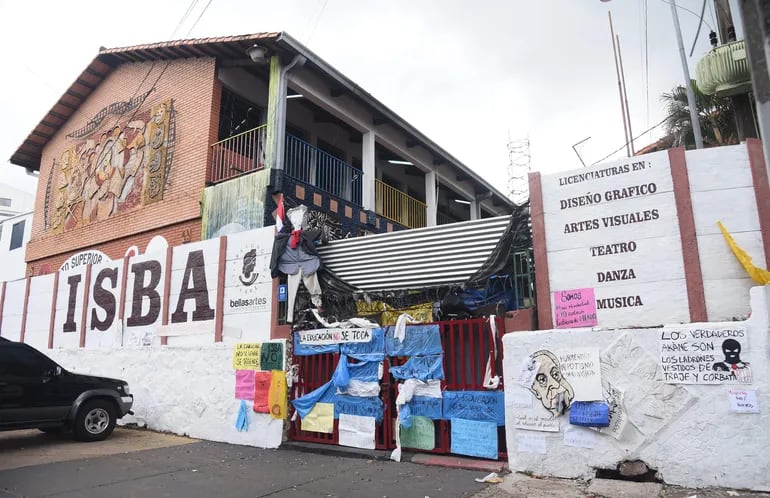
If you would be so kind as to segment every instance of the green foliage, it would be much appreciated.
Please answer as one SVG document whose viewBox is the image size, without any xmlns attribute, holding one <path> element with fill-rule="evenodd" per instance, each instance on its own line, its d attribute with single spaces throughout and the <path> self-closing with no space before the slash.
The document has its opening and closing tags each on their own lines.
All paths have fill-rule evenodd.
<svg viewBox="0 0 770 498">
<path fill-rule="evenodd" d="M 738 143 L 734 112 L 729 98 L 706 95 L 699 91 L 695 80 L 691 81 L 695 95 L 696 107 L 699 119 L 704 145 L 709 146 L 726 145 Z M 694 137 L 688 103 L 686 88 L 682 86 L 678 86 L 669 93 L 662 94 L 661 99 L 665 106 L 667 115 L 665 124 L 667 132 L 672 141 L 670 146 L 675 147 L 685 146 L 686 147 L 694 147 Z"/>
</svg>

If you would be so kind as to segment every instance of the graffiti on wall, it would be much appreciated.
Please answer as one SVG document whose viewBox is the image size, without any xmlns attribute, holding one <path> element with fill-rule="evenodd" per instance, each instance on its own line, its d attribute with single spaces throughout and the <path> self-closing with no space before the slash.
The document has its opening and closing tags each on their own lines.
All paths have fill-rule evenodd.
<svg viewBox="0 0 770 498">
<path fill-rule="evenodd" d="M 130 116 L 116 120 L 114 126 L 99 133 L 88 126 L 80 130 L 91 130 L 90 134 L 79 133 L 67 135 L 81 140 L 63 151 L 54 158 L 46 196 L 46 229 L 58 233 L 106 219 L 113 215 L 162 200 L 173 157 L 175 133 L 175 122 L 173 99 L 168 99 Z"/>
</svg>

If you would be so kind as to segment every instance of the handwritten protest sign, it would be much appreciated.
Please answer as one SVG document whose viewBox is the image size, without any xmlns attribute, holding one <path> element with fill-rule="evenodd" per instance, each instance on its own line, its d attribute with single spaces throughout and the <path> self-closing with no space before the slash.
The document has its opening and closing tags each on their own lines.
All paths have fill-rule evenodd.
<svg viewBox="0 0 770 498">
<path fill-rule="evenodd" d="M 260 370 L 284 370 L 283 351 L 283 345 L 280 343 L 263 343 L 261 348 L 260 359 Z"/>
<path fill-rule="evenodd" d="M 730 404 L 730 411 L 738 413 L 760 413 L 760 409 L 756 390 L 728 389 L 728 396 Z"/>
<path fill-rule="evenodd" d="M 596 302 L 593 288 L 581 288 L 583 289 L 563 290 L 554 292 L 554 313 L 556 328 L 565 328 L 588 327 L 598 325 L 596 306 Z"/>
<path fill-rule="evenodd" d="M 375 449 L 375 430 L 376 426 L 375 419 L 370 417 L 346 414 L 339 414 L 339 435 L 338 439 L 339 445 L 347 446 L 366 449 Z"/>
<path fill-rule="evenodd" d="M 324 403 L 320 402 L 315 404 L 309 413 L 305 417 L 301 419 L 301 430 L 323 433 L 333 433 L 334 423 L 334 403 Z"/>
<path fill-rule="evenodd" d="M 236 370 L 261 370 L 260 365 L 261 343 L 237 343 L 235 347 L 233 355 L 233 368 Z"/>
<path fill-rule="evenodd" d="M 325 328 L 323 329 L 316 329 L 300 331 L 296 331 L 300 343 L 306 345 L 327 345 L 341 343 L 371 342 L 372 338 L 372 332 L 370 329 L 358 328 Z"/>
<path fill-rule="evenodd" d="M 569 382 L 574 390 L 574 401 L 587 401 L 602 400 L 603 396 L 601 382 L 601 375 L 599 354 L 599 350 L 594 348 L 575 348 L 575 349 L 562 352 L 559 352 L 558 357 L 562 376 Z"/>
<path fill-rule="evenodd" d="M 748 332 L 746 326 L 723 326 L 719 327 L 688 328 L 684 327 L 665 327 L 660 334 L 660 359 L 664 382 L 669 383 L 698 384 L 751 384 L 752 374 L 745 350 L 748 345 Z"/>
<path fill-rule="evenodd" d="M 400 435 L 401 447 L 410 448 L 432 451 L 435 447 L 435 433 L 434 422 L 429 418 L 421 416 L 411 416 L 412 424 L 410 428 L 400 427 Z"/>
<path fill-rule="evenodd" d="M 497 425 L 493 422 L 452 418 L 451 421 L 451 453 L 491 459 L 498 459 L 498 436 Z"/>
</svg>

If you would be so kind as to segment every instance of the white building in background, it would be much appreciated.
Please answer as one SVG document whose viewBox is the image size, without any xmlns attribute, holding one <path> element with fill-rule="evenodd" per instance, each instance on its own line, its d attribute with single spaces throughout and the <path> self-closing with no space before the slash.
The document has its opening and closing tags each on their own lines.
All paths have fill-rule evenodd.
<svg viewBox="0 0 770 498">
<path fill-rule="evenodd" d="M 0 220 L 0 282 L 25 278 L 26 268 L 25 256 L 26 252 L 26 245 L 31 235 L 33 212 L 28 210 L 28 212 L 6 217 Z"/>
<path fill-rule="evenodd" d="M 25 213 L 31 213 L 34 209 L 35 194 L 14 187 L 7 184 L 0 183 L 0 221 L 3 221 L 4 219 Z"/>
<path fill-rule="evenodd" d="M 0 183 L 0 282 L 25 278 L 26 268 L 25 256 L 26 252 L 26 242 L 30 240 L 34 206 L 34 194 L 25 191 L 6 184 Z"/>
</svg>

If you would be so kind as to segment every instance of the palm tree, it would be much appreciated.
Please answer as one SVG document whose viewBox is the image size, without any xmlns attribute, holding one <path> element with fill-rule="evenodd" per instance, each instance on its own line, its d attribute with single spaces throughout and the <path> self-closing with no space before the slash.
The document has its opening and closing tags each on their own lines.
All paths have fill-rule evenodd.
<svg viewBox="0 0 770 498">
<path fill-rule="evenodd" d="M 738 143 L 734 112 L 729 98 L 705 95 L 698 90 L 695 80 L 691 80 L 695 95 L 696 108 L 700 122 L 704 145 L 709 146 L 726 145 Z M 661 101 L 665 104 L 667 114 L 665 122 L 667 132 L 671 139 L 671 147 L 687 146 L 694 147 L 694 140 L 686 90 L 684 86 L 678 86 L 669 93 L 662 94 Z"/>
</svg>

